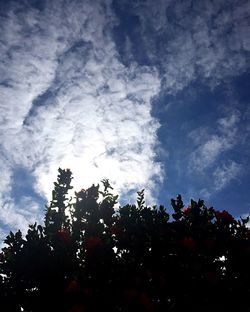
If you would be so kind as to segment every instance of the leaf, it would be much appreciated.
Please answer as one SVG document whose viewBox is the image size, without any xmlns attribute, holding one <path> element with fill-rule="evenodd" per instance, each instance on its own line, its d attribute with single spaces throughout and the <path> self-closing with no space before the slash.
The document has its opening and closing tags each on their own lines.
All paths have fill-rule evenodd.
<svg viewBox="0 0 250 312">
<path fill-rule="evenodd" d="M 137 192 L 137 203 L 139 210 L 143 209 L 145 203 L 144 196 L 145 198 L 144 189 L 141 189 L 143 190 Z"/>
</svg>

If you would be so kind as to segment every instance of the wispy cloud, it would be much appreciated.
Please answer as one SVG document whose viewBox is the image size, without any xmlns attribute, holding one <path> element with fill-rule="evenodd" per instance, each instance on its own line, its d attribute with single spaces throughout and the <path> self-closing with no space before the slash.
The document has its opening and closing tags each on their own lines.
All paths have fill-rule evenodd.
<svg viewBox="0 0 250 312">
<path fill-rule="evenodd" d="M 234 111 L 236 112 L 231 112 L 228 116 L 221 118 L 217 119 L 217 126 L 213 129 L 204 127 L 198 128 L 191 131 L 188 135 L 195 145 L 193 152 L 190 154 L 189 167 L 189 171 L 194 171 L 201 172 L 210 167 L 214 165 L 215 161 L 218 160 L 219 156 L 223 153 L 233 148 L 239 141 L 237 136 L 238 130 L 238 126 L 240 119 L 238 111 Z"/>
<path fill-rule="evenodd" d="M 225 163 L 219 167 L 217 167 L 213 174 L 214 178 L 214 182 L 215 190 L 219 191 L 229 184 L 231 181 L 237 179 L 242 172 L 243 169 L 242 166 L 234 161 L 229 161 L 231 162 Z"/>
<path fill-rule="evenodd" d="M 243 169 L 246 165 L 246 161 L 244 155 L 245 152 L 240 152 L 241 156 L 239 159 L 239 153 L 248 135 L 242 128 L 242 123 L 245 116 L 236 109 L 228 108 L 224 113 L 224 117 L 219 118 L 214 122 L 210 128 L 206 127 L 200 127 L 195 129 L 187 135 L 192 143 L 192 151 L 189 156 L 188 175 L 201 176 L 201 188 L 200 193 L 203 198 L 209 199 L 214 195 L 226 188 L 236 181 L 239 182 L 243 175 Z"/>
</svg>

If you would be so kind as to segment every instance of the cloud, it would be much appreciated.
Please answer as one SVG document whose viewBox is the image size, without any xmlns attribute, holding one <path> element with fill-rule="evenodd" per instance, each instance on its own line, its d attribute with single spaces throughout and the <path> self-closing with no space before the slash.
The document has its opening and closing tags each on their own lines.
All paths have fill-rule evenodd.
<svg viewBox="0 0 250 312">
<path fill-rule="evenodd" d="M 159 70 L 163 81 L 162 85 L 166 92 L 173 94 L 182 89 L 191 82 L 197 79 L 213 87 L 228 78 L 245 72 L 249 67 L 249 49 L 250 45 L 249 32 L 249 16 L 250 8 L 249 1 L 236 0 L 230 0 L 226 2 L 222 0 L 216 1 L 181 1 L 145 0 L 147 1 L 135 1 L 129 6 L 127 1 L 119 1 L 119 13 L 121 19 L 126 20 L 130 17 L 136 17 L 139 21 L 134 26 L 135 30 L 127 34 L 131 41 L 131 48 L 129 52 L 134 51 L 134 59 L 141 61 L 145 60 L 156 66 Z M 141 58 L 136 48 L 139 42 L 147 57 Z M 126 56 L 127 50 L 125 45 L 122 53 Z"/>
<path fill-rule="evenodd" d="M 219 131 L 226 135 L 227 135 L 229 132 L 231 136 L 236 134 L 236 127 L 240 120 L 240 112 L 236 110 L 232 111 L 234 112 L 230 112 L 230 115 L 227 116 L 219 119 L 218 120 L 217 122 L 219 126 Z"/>
<path fill-rule="evenodd" d="M 67 95 L 63 94 L 65 89 L 59 90 L 56 98 L 58 105 L 54 107 L 47 107 L 41 108 L 39 115 L 31 120 L 32 128 L 39 126 L 40 130 L 32 136 L 35 145 L 38 135 L 40 141 L 39 145 L 44 147 L 46 156 L 51 162 L 51 175 L 55 176 L 55 170 L 58 165 L 72 168 L 73 172 L 77 172 L 79 178 L 75 177 L 75 183 L 79 188 L 82 183 L 87 184 L 98 181 L 105 176 L 109 178 L 122 193 L 126 192 L 126 188 L 136 188 L 141 187 L 154 176 L 161 176 L 160 166 L 154 162 L 155 153 L 154 148 L 157 142 L 156 131 L 159 126 L 158 122 L 152 119 L 150 112 L 150 96 L 157 92 L 158 84 L 157 76 L 147 69 L 141 69 L 133 68 L 128 70 L 116 64 L 109 63 L 109 72 L 104 73 L 103 81 L 98 82 L 102 74 L 102 65 L 94 62 L 85 66 L 87 76 L 91 70 L 92 80 L 80 79 L 81 87 L 66 83 Z M 35 170 L 37 175 L 43 174 L 47 161 L 42 161 Z M 81 176 L 84 181 L 79 181 Z M 39 154 L 38 150 L 35 154 Z"/>
<path fill-rule="evenodd" d="M 242 125 L 246 115 L 235 108 L 229 107 L 224 110 L 224 117 L 218 118 L 210 128 L 206 127 L 200 127 L 193 130 L 188 134 L 189 140 L 193 143 L 191 152 L 188 158 L 189 159 L 188 170 L 189 175 L 197 174 L 202 177 L 202 182 L 206 182 L 206 187 L 201 190 L 201 193 L 204 193 L 203 197 L 209 199 L 213 193 L 214 194 L 229 186 L 232 182 L 238 179 L 242 175 L 244 166 L 247 166 L 245 155 L 246 151 L 242 150 L 242 146 L 246 146 L 246 138 L 248 137 L 248 133 Z"/>
<path fill-rule="evenodd" d="M 212 194 L 211 195 L 211 191 L 210 193 L 207 188 L 204 188 L 200 190 L 199 195 L 202 199 L 207 201 L 208 200 L 209 200 Z"/>
<path fill-rule="evenodd" d="M 188 136 L 192 141 L 194 145 L 193 151 L 191 153 L 189 159 L 189 171 L 191 172 L 195 171 L 200 172 L 212 167 L 222 154 L 228 151 L 234 147 L 239 142 L 238 137 L 239 129 L 240 115 L 238 111 L 234 111 L 226 116 L 218 119 L 214 128 L 200 127 L 191 131 Z"/>
<path fill-rule="evenodd" d="M 209 1 L 203 2 L 162 0 L 130 1 L 97 1 L 57 0 L 39 3 L 14 1 L 5 3 L 0 22 L 1 39 L 0 88 L 1 97 L 0 110 L 0 132 L 1 152 L 0 157 L 4 180 L 0 184 L 2 212 L 2 226 L 20 226 L 41 215 L 35 201 L 29 204 L 31 213 L 26 213 L 23 208 L 32 197 L 26 194 L 16 203 L 11 193 L 15 182 L 14 168 L 23 167 L 35 180 L 35 191 L 48 200 L 59 166 L 73 169 L 75 188 L 86 187 L 106 176 L 125 200 L 131 200 L 131 192 L 145 187 L 148 191 L 147 196 L 149 203 L 156 200 L 158 183 L 164 181 L 163 165 L 157 161 L 161 147 L 156 134 L 161 124 L 152 114 L 152 99 L 161 92 L 175 94 L 193 81 L 198 80 L 213 87 L 229 77 L 241 74 L 249 68 L 248 56 L 249 52 L 248 19 L 250 7 L 248 1 Z M 223 154 L 236 146 L 242 115 L 232 110 L 216 122 L 215 128 L 201 127 L 188 134 L 195 146 L 188 159 L 188 168 L 198 173 L 206 169 L 216 168 L 215 163 Z M 229 172 L 231 162 L 220 168 Z M 116 29 L 119 36 L 114 36 Z"/>
<path fill-rule="evenodd" d="M 230 145 L 225 137 L 222 138 L 216 135 L 212 135 L 205 143 L 201 145 L 198 149 L 193 155 L 191 162 L 195 166 L 191 168 L 196 170 L 201 171 L 210 166 L 216 161 L 221 152 L 222 152 L 226 150 L 230 147 Z"/>
<path fill-rule="evenodd" d="M 35 191 L 49 200 L 58 167 L 71 168 L 74 175 L 74 184 L 76 188 L 87 187 L 93 182 L 97 183 L 104 177 L 108 178 L 125 200 L 130 198 L 130 191 L 147 187 L 147 200 L 152 202 L 156 195 L 156 184 L 163 180 L 163 171 L 160 163 L 156 162 L 157 132 L 159 122 L 151 116 L 151 100 L 160 90 L 160 79 L 157 71 L 154 67 L 140 66 L 135 62 L 126 67 L 121 63 L 110 33 L 110 27 L 117 21 L 110 8 L 110 2 L 106 1 L 105 6 L 100 2 L 84 1 L 84 4 L 78 1 L 54 1 L 46 3 L 42 10 L 26 5 L 14 2 L 10 4 L 0 25 L 3 36 L 0 48 L 2 58 L 0 91 L 2 95 L 0 107 L 1 113 L 1 140 L 2 150 L 1 159 L 5 177 L 0 187 L 2 209 L 0 213 L 2 232 L 9 228 L 23 228 L 40 216 L 41 210 L 37 209 L 37 203 L 28 195 L 22 196 L 16 204 L 11 195 L 13 170 L 18 166 L 26 169 L 35 179 Z"/>
<path fill-rule="evenodd" d="M 227 163 L 225 163 L 221 166 L 216 168 L 216 169 L 213 174 L 215 190 L 219 191 L 220 190 L 227 186 L 231 181 L 237 179 L 240 174 L 241 174 L 243 169 L 242 166 L 234 161 L 230 161 Z"/>
</svg>

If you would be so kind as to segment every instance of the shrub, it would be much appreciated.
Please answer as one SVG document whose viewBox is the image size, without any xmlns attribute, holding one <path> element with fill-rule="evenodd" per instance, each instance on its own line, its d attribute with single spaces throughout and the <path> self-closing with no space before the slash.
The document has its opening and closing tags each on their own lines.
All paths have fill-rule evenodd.
<svg viewBox="0 0 250 312">
<path fill-rule="evenodd" d="M 68 193 L 71 188 L 72 175 L 70 170 L 59 169 L 59 175 L 52 194 L 52 200 L 45 213 L 44 225 L 31 224 L 24 238 L 20 231 L 9 234 L 5 240 L 5 245 L 0 256 L 0 303 L 1 311 L 25 311 L 29 312 L 46 311 L 64 311 L 71 312 L 94 311 L 185 311 L 250 311 L 248 300 L 250 288 L 250 232 L 246 225 L 249 219 L 236 220 L 226 211 L 217 211 L 211 207 L 207 208 L 202 200 L 196 201 L 192 200 L 189 206 L 185 208 L 180 195 L 170 201 L 174 212 L 170 216 L 163 206 L 145 207 L 143 191 L 138 192 L 137 204 L 114 208 L 118 197 L 113 195 L 109 180 L 102 180 L 103 192 L 98 185 L 75 193 L 74 199 L 69 198 Z"/>
</svg>

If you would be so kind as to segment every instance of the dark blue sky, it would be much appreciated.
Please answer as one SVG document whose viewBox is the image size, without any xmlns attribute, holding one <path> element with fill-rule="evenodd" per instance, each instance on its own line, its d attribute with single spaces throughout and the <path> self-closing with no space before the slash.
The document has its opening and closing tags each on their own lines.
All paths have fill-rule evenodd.
<svg viewBox="0 0 250 312">
<path fill-rule="evenodd" d="M 156 66 L 162 76 L 167 76 L 168 64 L 164 64 L 169 59 L 174 63 L 176 75 L 175 79 L 181 81 L 175 89 L 170 87 L 163 77 L 161 92 L 155 97 L 152 107 L 152 115 L 160 121 L 161 127 L 156 131 L 161 145 L 168 153 L 160 153 L 159 159 L 163 163 L 166 177 L 158 197 L 165 201 L 179 191 L 187 201 L 190 197 L 199 198 L 204 198 L 211 204 L 223 209 L 228 209 L 235 215 L 246 213 L 250 207 L 250 201 L 247 196 L 250 184 L 249 167 L 249 124 L 250 82 L 249 63 L 246 58 L 245 67 L 239 68 L 235 59 L 249 57 L 249 49 L 238 49 L 228 46 L 229 39 L 233 41 L 233 34 L 238 25 L 244 22 L 237 18 L 237 11 L 242 13 L 241 6 L 244 2 L 230 1 L 207 2 L 181 1 L 167 1 L 167 5 L 157 9 L 163 10 L 164 22 L 158 24 L 158 30 L 154 26 L 154 15 L 147 1 L 130 5 L 129 1 L 113 1 L 113 7 L 119 19 L 119 23 L 114 29 L 114 36 L 122 62 L 127 66 L 132 60 L 143 66 Z M 202 59 L 213 57 L 214 49 L 219 54 L 220 49 L 223 56 L 219 62 L 210 68 L 202 68 Z M 189 59 L 194 63 L 188 64 L 184 61 L 184 70 L 178 67 L 181 58 L 186 59 L 181 49 L 194 52 Z M 228 122 L 235 116 L 236 120 L 233 124 L 221 130 L 219 125 L 222 120 Z M 178 39 L 183 39 L 183 45 L 190 35 L 194 40 L 184 49 Z M 193 67 L 192 76 L 187 78 L 185 71 L 189 71 Z M 244 38 L 250 35 L 249 28 L 245 27 Z M 198 19 L 202 29 L 193 27 Z M 211 146 L 204 151 L 205 145 L 210 142 L 214 142 Z M 249 15 L 246 15 L 245 24 L 249 25 Z M 194 136 L 202 135 L 196 143 Z M 198 33 L 202 33 L 195 42 L 194 38 Z M 130 41 L 130 49 L 128 54 L 128 46 L 126 39 Z M 193 44 L 197 47 L 197 51 L 191 49 Z M 217 142 L 228 141 L 222 146 Z M 173 41 L 177 41 L 177 45 L 173 47 Z M 235 13 L 236 19 L 230 19 Z"/>
<path fill-rule="evenodd" d="M 165 187 L 162 191 L 160 196 L 168 198 L 175 195 L 177 189 L 181 194 L 185 194 L 187 199 L 191 197 L 200 198 L 205 198 L 209 204 L 217 207 L 230 210 L 235 215 L 245 213 L 250 204 L 248 193 L 250 179 L 249 172 L 249 147 L 247 142 L 249 137 L 245 132 L 249 125 L 249 121 L 246 117 L 247 112 L 250 101 L 250 92 L 247 86 L 250 76 L 246 74 L 240 76 L 232 79 L 228 82 L 219 86 L 212 90 L 196 81 L 184 89 L 173 96 L 163 96 L 162 100 L 155 102 L 155 106 L 153 112 L 159 119 L 162 125 L 158 132 L 159 138 L 163 146 L 168 146 L 169 153 L 164 162 L 168 173 Z M 232 101 L 236 102 L 235 108 L 240 116 L 237 126 L 228 132 L 237 130 L 232 148 L 229 148 L 219 154 L 212 164 L 200 171 L 195 168 L 195 161 L 190 167 L 190 155 L 193 155 L 194 151 L 197 147 L 189 133 L 198 129 L 206 129 L 204 136 L 204 142 L 202 138 L 199 144 L 204 144 L 213 135 L 218 135 L 218 116 L 223 117 L 228 116 L 228 112 L 224 108 L 224 102 L 227 106 Z M 231 179 L 229 171 L 226 179 L 231 180 L 219 189 L 216 184 L 216 178 L 214 174 L 216 170 L 231 162 L 235 162 L 241 166 L 241 170 L 235 174 Z M 161 102 L 170 103 L 170 108 L 166 111 L 162 110 L 165 104 Z M 233 91 L 236 94 L 228 94 L 228 89 Z"/>
<path fill-rule="evenodd" d="M 250 208 L 248 196 L 250 184 L 249 158 L 250 152 L 250 65 L 250 28 L 249 24 L 250 6 L 248 0 L 206 1 L 143 0 L 133 1 L 126 0 L 84 1 L 77 0 L 33 1 L 14 1 L 0 1 L 0 90 L 1 98 L 0 109 L 1 163 L 2 181 L 0 185 L 0 232 L 3 237 L 9 228 L 26 228 L 29 222 L 42 219 L 44 204 L 49 200 L 58 167 L 71 168 L 75 177 L 74 186 L 78 189 L 97 183 L 104 177 L 109 178 L 119 194 L 122 202 L 133 201 L 137 190 L 145 188 L 148 204 L 161 203 L 169 206 L 170 198 L 181 192 L 186 205 L 191 197 L 205 199 L 207 203 L 221 210 L 226 209 L 236 216 L 248 213 Z"/>
</svg>

